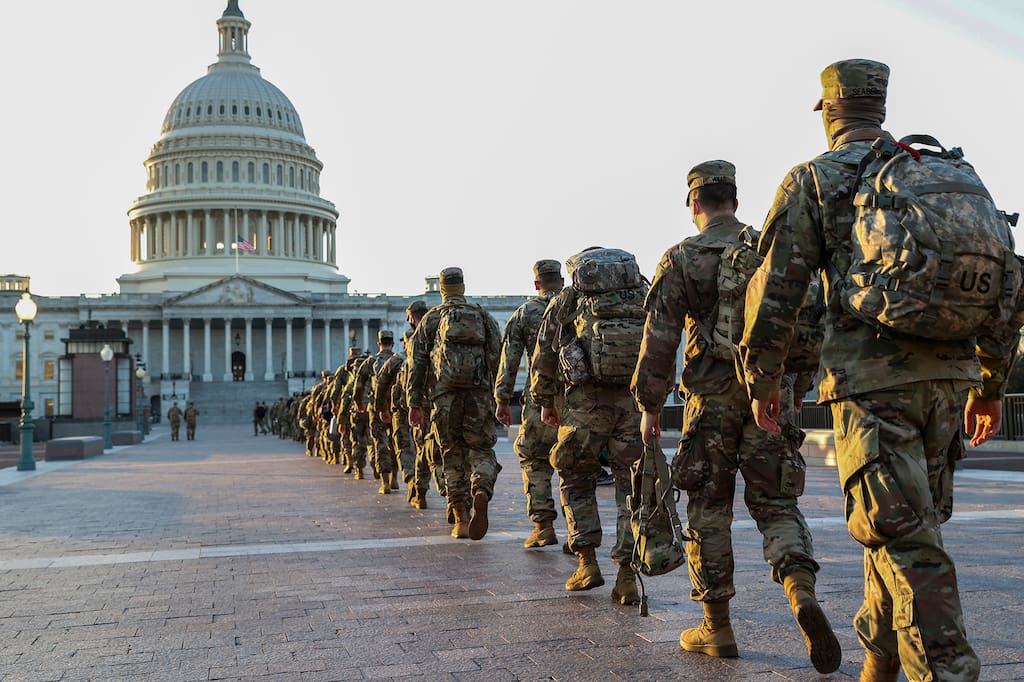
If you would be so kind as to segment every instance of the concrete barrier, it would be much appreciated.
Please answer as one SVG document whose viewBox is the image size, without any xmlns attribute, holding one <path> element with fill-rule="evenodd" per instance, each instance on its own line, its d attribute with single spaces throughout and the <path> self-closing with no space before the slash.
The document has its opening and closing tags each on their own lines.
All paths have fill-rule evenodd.
<svg viewBox="0 0 1024 682">
<path fill-rule="evenodd" d="M 143 439 L 141 432 L 134 430 L 130 430 L 126 431 L 116 431 L 111 434 L 111 440 L 113 445 L 131 445 L 141 443 Z"/>
<path fill-rule="evenodd" d="M 74 436 L 47 440 L 45 454 L 45 461 L 76 460 L 103 454 L 104 450 L 103 438 L 96 436 Z"/>
</svg>

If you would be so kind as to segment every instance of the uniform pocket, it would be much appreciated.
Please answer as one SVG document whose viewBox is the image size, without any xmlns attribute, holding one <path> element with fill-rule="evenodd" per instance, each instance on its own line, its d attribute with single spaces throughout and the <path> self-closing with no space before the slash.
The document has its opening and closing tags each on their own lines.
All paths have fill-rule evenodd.
<svg viewBox="0 0 1024 682">
<path fill-rule="evenodd" d="M 673 485 L 680 489 L 690 491 L 702 488 L 710 478 L 710 463 L 706 456 L 706 449 L 703 436 L 700 432 L 700 426 L 702 411 L 696 400 L 691 400 L 686 407 L 685 421 L 686 427 L 677 450 L 670 465 L 670 471 Z"/>
<path fill-rule="evenodd" d="M 563 425 L 558 428 L 558 438 L 550 453 L 550 462 L 552 467 L 559 471 L 570 470 L 575 467 L 578 457 L 578 430 L 577 426 Z"/>
</svg>

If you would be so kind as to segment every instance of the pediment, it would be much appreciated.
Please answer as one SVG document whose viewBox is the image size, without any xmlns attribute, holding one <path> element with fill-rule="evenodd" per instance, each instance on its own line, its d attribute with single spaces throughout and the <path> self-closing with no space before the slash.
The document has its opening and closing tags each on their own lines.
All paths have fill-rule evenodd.
<svg viewBox="0 0 1024 682">
<path fill-rule="evenodd" d="M 191 307 L 260 306 L 309 305 L 308 301 L 296 295 L 245 276 L 233 275 L 194 290 L 177 295 L 165 301 L 164 306 Z"/>
</svg>

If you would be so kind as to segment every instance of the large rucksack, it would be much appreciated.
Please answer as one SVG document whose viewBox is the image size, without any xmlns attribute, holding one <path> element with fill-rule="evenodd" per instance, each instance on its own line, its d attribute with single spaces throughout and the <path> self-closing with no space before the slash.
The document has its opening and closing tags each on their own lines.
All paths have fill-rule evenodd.
<svg viewBox="0 0 1024 682">
<path fill-rule="evenodd" d="M 560 345 L 559 360 L 563 380 L 570 385 L 578 385 L 589 381 L 610 385 L 628 385 L 637 363 L 646 315 L 642 305 L 646 290 L 646 283 L 632 254 L 618 249 L 591 249 L 568 259 L 567 264 L 577 295 L 577 308 L 568 323 Z"/>
<path fill-rule="evenodd" d="M 1023 277 L 1008 225 L 1017 223 L 998 210 L 985 187 L 959 148 L 945 149 L 933 137 L 913 135 L 896 142 L 880 138 L 872 144 L 872 151 L 862 160 L 855 183 L 853 201 L 856 211 L 851 233 L 852 262 L 842 281 L 841 303 L 854 316 L 886 333 L 894 332 L 938 340 L 956 340 L 974 337 L 990 322 L 1008 321 Z M 913 143 L 939 149 L 916 148 Z"/>
<path fill-rule="evenodd" d="M 439 306 L 439 322 L 431 354 L 432 366 L 437 383 L 450 388 L 472 388 L 490 385 L 485 350 L 487 332 L 484 317 L 485 313 L 479 306 L 460 302 L 447 302 Z"/>
</svg>

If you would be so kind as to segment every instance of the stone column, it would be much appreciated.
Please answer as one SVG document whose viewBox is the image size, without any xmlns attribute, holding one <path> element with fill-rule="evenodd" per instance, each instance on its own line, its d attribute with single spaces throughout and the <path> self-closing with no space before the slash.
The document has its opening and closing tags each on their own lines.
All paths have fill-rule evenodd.
<svg viewBox="0 0 1024 682">
<path fill-rule="evenodd" d="M 292 330 L 293 323 L 291 318 L 286 318 L 285 346 L 286 354 L 286 368 L 285 366 L 286 375 L 290 377 L 293 372 L 293 363 Z"/>
<path fill-rule="evenodd" d="M 351 345 L 350 331 L 350 323 L 348 319 L 343 319 L 343 336 L 344 340 L 343 342 L 341 362 L 346 362 L 348 358 L 348 350 Z"/>
<path fill-rule="evenodd" d="M 170 240 L 169 257 L 175 257 L 179 255 L 178 250 L 179 233 L 176 212 L 170 212 Z"/>
<path fill-rule="evenodd" d="M 169 319 L 162 319 L 162 357 L 161 374 L 169 374 L 169 324 Z"/>
<path fill-rule="evenodd" d="M 204 212 L 204 227 L 205 249 L 205 254 L 208 256 L 212 256 L 214 252 L 215 239 L 213 235 L 213 226 L 212 213 L 210 209 L 206 209 Z"/>
<path fill-rule="evenodd" d="M 283 212 L 278 212 L 278 224 L 274 236 L 274 248 L 273 246 L 274 255 L 280 257 L 285 255 L 286 242 L 285 233 L 285 217 Z"/>
<path fill-rule="evenodd" d="M 148 320 L 142 320 L 142 347 L 141 351 L 143 360 L 147 363 L 147 368 L 149 363 L 149 329 Z"/>
<path fill-rule="evenodd" d="M 308 316 L 305 320 L 305 369 L 307 373 L 313 371 L 313 360 L 312 347 L 313 335 L 312 318 Z"/>
<path fill-rule="evenodd" d="M 258 255 L 263 256 L 267 255 L 267 243 L 268 217 L 266 211 L 259 211 L 259 218 L 258 232 L 257 241 L 258 239 L 257 248 Z"/>
<path fill-rule="evenodd" d="M 245 381 L 253 381 L 254 374 L 252 370 L 253 359 L 252 328 L 252 318 L 245 318 L 245 344 L 246 362 Z"/>
<path fill-rule="evenodd" d="M 265 344 L 266 368 L 264 378 L 265 381 L 273 381 L 275 377 L 272 349 L 272 318 L 265 318 Z"/>
<path fill-rule="evenodd" d="M 324 369 L 333 370 L 335 366 L 332 364 L 331 343 L 331 338 L 330 319 L 326 318 L 324 321 L 324 332 L 323 336 L 324 352 Z"/>
<path fill-rule="evenodd" d="M 231 352 L 231 318 L 224 318 L 224 347 L 225 369 L 223 375 L 223 379 L 226 383 L 232 381 Z"/>
<path fill-rule="evenodd" d="M 330 263 L 336 263 L 336 224 L 328 220 L 328 233 L 329 253 L 328 257 Z"/>
<path fill-rule="evenodd" d="M 192 368 L 191 368 L 190 345 L 190 319 L 183 319 L 183 372 L 189 380 L 191 378 Z"/>
<path fill-rule="evenodd" d="M 304 258 L 309 259 L 314 259 L 315 247 L 313 240 L 312 218 L 307 216 L 303 228 L 304 238 L 305 242 L 303 254 Z"/>
<path fill-rule="evenodd" d="M 249 225 L 249 211 L 243 209 L 242 214 L 242 232 L 239 234 L 243 234 L 243 238 L 248 241 L 252 239 L 250 232 Z M 248 357 L 247 360 L 248 363 Z"/>
<path fill-rule="evenodd" d="M 130 255 L 132 262 L 137 263 L 138 261 L 138 229 L 136 221 L 130 221 L 131 234 Z"/>
<path fill-rule="evenodd" d="M 204 328 L 204 365 L 203 382 L 212 382 L 211 351 L 211 318 L 203 318 Z"/>
<path fill-rule="evenodd" d="M 365 353 L 370 347 L 369 328 L 369 321 L 365 317 L 362 321 L 362 347 Z"/>
<path fill-rule="evenodd" d="M 196 246 L 196 227 L 194 221 L 193 211 L 189 210 L 186 215 L 187 228 L 186 229 L 186 241 L 184 253 L 185 255 L 192 256 L 199 255 Z"/>
</svg>

